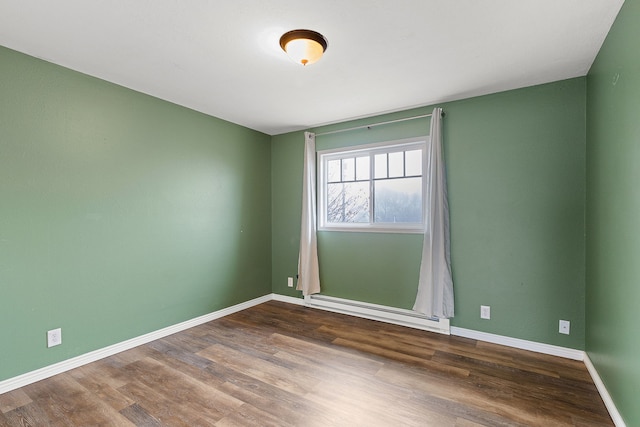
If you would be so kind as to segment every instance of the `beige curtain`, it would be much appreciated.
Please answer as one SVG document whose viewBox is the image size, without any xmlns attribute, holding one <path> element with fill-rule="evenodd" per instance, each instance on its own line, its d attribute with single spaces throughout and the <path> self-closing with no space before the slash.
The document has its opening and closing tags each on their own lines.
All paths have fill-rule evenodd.
<svg viewBox="0 0 640 427">
<path fill-rule="evenodd" d="M 303 193 L 301 227 L 298 269 L 298 281 L 296 289 L 302 291 L 303 295 L 305 296 L 320 292 L 319 266 L 318 259 L 316 231 L 316 164 L 315 133 L 305 132 L 304 166 L 303 171 Z"/>
<path fill-rule="evenodd" d="M 413 310 L 431 317 L 449 318 L 454 316 L 454 300 L 450 258 L 449 214 L 446 179 L 442 141 L 442 108 L 435 108 L 431 116 L 430 137 L 430 143 L 428 147 L 426 172 L 427 176 L 426 196 L 424 202 L 424 208 L 426 215 L 422 257 L 417 295 Z"/>
</svg>

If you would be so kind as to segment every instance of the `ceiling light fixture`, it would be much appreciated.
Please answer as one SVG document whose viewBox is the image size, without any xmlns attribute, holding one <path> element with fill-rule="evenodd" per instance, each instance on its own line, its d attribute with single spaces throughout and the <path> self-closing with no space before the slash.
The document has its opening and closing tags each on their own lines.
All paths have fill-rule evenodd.
<svg viewBox="0 0 640 427">
<path fill-rule="evenodd" d="M 294 61 L 303 65 L 312 64 L 318 61 L 326 50 L 328 46 L 326 38 L 319 33 L 311 30 L 302 29 L 298 29 L 287 32 L 280 37 L 280 46 Z"/>
</svg>

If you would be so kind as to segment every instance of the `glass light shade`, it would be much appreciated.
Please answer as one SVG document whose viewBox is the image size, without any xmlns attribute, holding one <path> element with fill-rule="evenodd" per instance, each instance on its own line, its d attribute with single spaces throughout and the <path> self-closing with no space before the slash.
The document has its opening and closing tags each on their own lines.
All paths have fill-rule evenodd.
<svg viewBox="0 0 640 427">
<path fill-rule="evenodd" d="M 280 39 L 280 46 L 294 61 L 303 65 L 312 64 L 318 61 L 326 50 L 328 45 L 326 38 L 319 33 L 309 30 L 300 29 L 290 31 L 284 34 Z"/>
<path fill-rule="evenodd" d="M 287 53 L 294 61 L 303 65 L 312 64 L 318 61 L 322 56 L 324 52 L 323 46 L 319 43 L 313 40 L 307 39 L 296 39 L 288 42 L 284 48 Z"/>
</svg>

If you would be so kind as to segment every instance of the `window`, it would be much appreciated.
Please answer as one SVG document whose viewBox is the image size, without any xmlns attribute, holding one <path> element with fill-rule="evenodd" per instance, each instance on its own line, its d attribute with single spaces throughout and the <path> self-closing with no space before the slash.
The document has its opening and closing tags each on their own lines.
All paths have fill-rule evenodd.
<svg viewBox="0 0 640 427">
<path fill-rule="evenodd" d="M 424 220 L 423 203 L 424 180 L 423 169 L 426 153 L 426 138 L 407 140 L 318 152 L 319 166 L 318 170 L 319 218 L 319 230 L 366 231 L 422 232 Z"/>
</svg>

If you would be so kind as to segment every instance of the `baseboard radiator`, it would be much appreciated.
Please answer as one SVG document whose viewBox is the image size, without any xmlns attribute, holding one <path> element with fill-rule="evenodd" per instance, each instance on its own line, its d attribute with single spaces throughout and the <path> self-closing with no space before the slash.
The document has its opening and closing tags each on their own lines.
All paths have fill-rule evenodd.
<svg viewBox="0 0 640 427">
<path fill-rule="evenodd" d="M 317 294 L 304 297 L 304 306 L 370 319 L 399 325 L 443 334 L 450 335 L 450 324 L 449 319 L 430 318 L 410 310 L 403 309 L 356 301 L 323 295 Z"/>
</svg>

